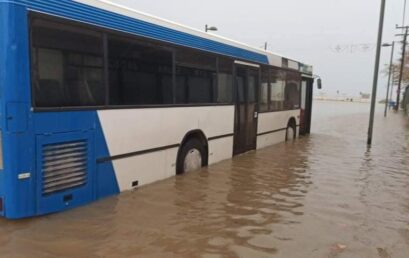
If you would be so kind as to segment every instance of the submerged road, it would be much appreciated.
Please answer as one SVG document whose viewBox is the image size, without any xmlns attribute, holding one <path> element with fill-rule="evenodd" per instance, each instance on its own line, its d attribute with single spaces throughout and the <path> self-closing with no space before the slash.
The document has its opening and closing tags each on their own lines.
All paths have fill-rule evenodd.
<svg viewBox="0 0 409 258">
<path fill-rule="evenodd" d="M 409 119 L 393 113 L 385 120 L 381 112 L 377 115 L 373 148 L 367 149 L 366 142 L 369 104 L 316 102 L 312 135 L 290 143 L 279 144 L 256 152 L 252 152 L 187 175 L 170 179 L 81 208 L 60 214 L 16 222 L 0 220 L 0 257 L 201 257 L 205 258 L 228 257 L 281 257 L 285 258 L 312 257 L 384 258 L 389 257 L 409 258 Z"/>
</svg>

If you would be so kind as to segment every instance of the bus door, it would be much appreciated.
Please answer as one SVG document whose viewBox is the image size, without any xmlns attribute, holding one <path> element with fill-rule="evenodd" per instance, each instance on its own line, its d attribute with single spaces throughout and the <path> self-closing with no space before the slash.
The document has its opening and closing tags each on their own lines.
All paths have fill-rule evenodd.
<svg viewBox="0 0 409 258">
<path fill-rule="evenodd" d="M 309 78 L 303 78 L 302 80 L 301 91 L 301 105 L 300 126 L 300 135 L 305 135 L 310 133 L 311 129 L 312 104 L 313 98 L 313 79 Z"/>
<path fill-rule="evenodd" d="M 259 68 L 255 67 L 235 64 L 235 99 L 236 103 L 235 114 L 235 125 L 234 146 L 233 153 L 236 155 L 247 152 L 256 148 L 258 111 L 257 102 L 257 92 L 259 80 Z"/>
</svg>

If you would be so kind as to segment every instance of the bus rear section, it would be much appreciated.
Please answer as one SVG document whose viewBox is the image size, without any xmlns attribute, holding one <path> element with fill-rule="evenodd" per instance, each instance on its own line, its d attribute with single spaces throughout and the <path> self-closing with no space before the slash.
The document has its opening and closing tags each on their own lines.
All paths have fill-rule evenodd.
<svg viewBox="0 0 409 258">
<path fill-rule="evenodd" d="M 29 109 L 30 100 L 28 87 L 29 81 L 28 43 L 27 17 L 25 7 L 8 1 L 0 3 L 0 46 L 0 110 L 1 150 L 0 187 L 0 214 L 9 218 L 18 218 L 34 214 L 34 203 L 32 199 L 34 195 L 34 184 L 31 172 L 32 160 L 32 150 L 31 146 L 32 140 L 29 129 Z"/>
<path fill-rule="evenodd" d="M 32 38 L 31 21 L 28 9 L 25 5 L 10 1 L 0 3 L 0 67 L 0 143 L 0 215 L 12 219 L 23 218 L 60 211 L 86 204 L 96 200 L 96 191 L 95 186 L 96 168 L 95 159 L 96 155 L 107 156 L 102 134 L 97 134 L 99 125 L 96 111 L 74 112 L 48 112 L 44 109 L 40 112 L 35 111 L 35 105 L 46 102 L 54 104 L 60 101 L 58 97 L 59 87 L 57 78 L 59 73 L 58 60 L 58 51 L 49 51 L 37 49 L 35 39 Z M 104 187 L 104 192 L 99 196 L 116 194 L 118 190 L 115 186 L 115 178 L 110 177 L 109 165 L 105 165 L 102 181 L 112 182 L 113 187 Z M 32 78 L 37 78 L 39 74 L 44 75 L 45 79 L 39 84 Z M 36 92 L 40 91 L 47 93 L 36 99 Z M 40 62 L 44 64 L 40 70 L 36 67 Z M 46 40 L 46 36 L 41 39 Z"/>
</svg>

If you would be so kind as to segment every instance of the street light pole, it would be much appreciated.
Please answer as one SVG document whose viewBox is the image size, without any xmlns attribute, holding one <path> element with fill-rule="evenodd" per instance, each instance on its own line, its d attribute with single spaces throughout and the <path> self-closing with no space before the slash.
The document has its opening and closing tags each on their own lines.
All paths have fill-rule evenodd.
<svg viewBox="0 0 409 258">
<path fill-rule="evenodd" d="M 394 49 L 395 43 L 393 40 L 392 44 L 385 44 L 382 46 L 390 46 L 392 47 L 391 54 L 389 69 L 389 73 L 388 80 L 386 97 L 385 104 L 384 117 L 387 117 L 387 114 L 389 102 L 389 91 L 391 83 L 391 78 L 393 63 Z"/>
<path fill-rule="evenodd" d="M 374 120 L 375 112 L 376 98 L 377 92 L 377 88 L 379 73 L 380 60 L 383 31 L 384 20 L 385 12 L 385 8 L 386 0 L 381 0 L 380 17 L 379 21 L 378 36 L 376 55 L 374 73 L 373 83 L 372 98 L 371 105 L 370 118 L 367 143 L 368 145 L 372 145 L 373 131 Z"/>
<path fill-rule="evenodd" d="M 392 66 L 392 83 L 390 89 L 390 96 L 389 103 L 392 103 L 393 99 L 393 89 L 395 85 L 395 66 Z M 391 108 L 391 106 L 389 106 L 389 111 Z"/>
</svg>

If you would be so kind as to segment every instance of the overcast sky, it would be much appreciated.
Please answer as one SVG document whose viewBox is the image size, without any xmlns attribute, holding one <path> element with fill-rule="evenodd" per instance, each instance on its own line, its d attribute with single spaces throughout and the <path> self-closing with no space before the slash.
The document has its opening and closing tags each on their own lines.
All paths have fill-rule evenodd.
<svg viewBox="0 0 409 258">
<path fill-rule="evenodd" d="M 135 9 L 199 29 L 204 29 L 205 24 L 217 26 L 219 30 L 216 34 L 224 36 L 258 47 L 263 46 L 266 40 L 269 44 L 269 50 L 313 65 L 316 73 L 322 76 L 324 82 L 325 92 L 329 95 L 335 95 L 337 91 L 353 96 L 358 96 L 360 92 L 370 92 L 372 87 L 373 69 L 379 17 L 380 0 L 245 0 L 209 0 L 205 1 L 167 0 L 113 0 L 112 1 L 129 6 Z M 384 42 L 390 42 L 395 39 L 395 24 L 402 24 L 403 0 L 387 0 L 384 34 Z M 383 50 L 381 65 L 388 64 L 390 55 L 390 47 Z M 386 79 L 381 75 L 379 98 L 384 97 L 386 86 Z"/>
</svg>

